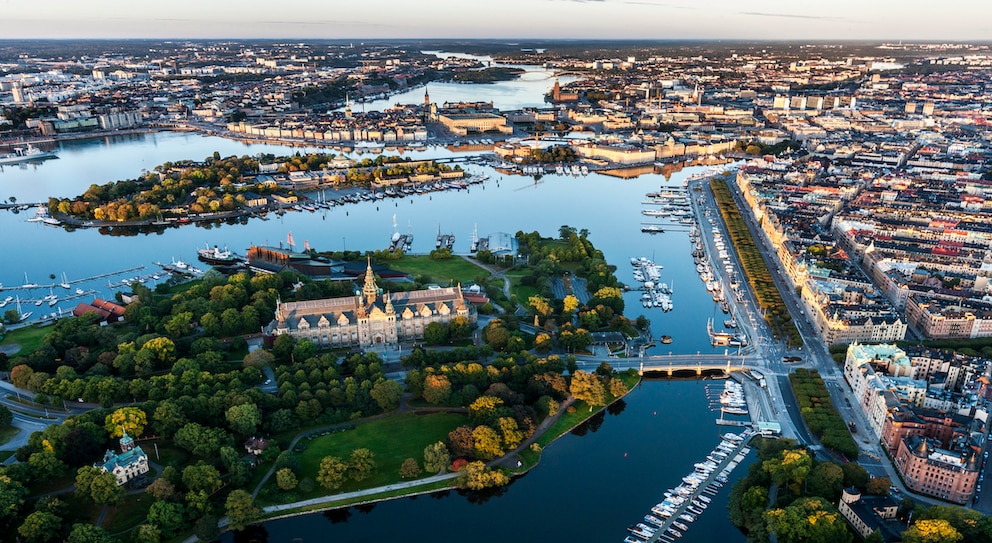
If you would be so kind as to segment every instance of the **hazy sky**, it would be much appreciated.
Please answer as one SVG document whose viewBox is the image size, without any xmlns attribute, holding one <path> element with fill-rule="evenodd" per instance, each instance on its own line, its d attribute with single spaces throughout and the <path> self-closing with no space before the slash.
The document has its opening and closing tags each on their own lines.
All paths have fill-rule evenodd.
<svg viewBox="0 0 992 543">
<path fill-rule="evenodd" d="M 46 0 L 35 2 L 23 0 L 0 0 L 0 38 L 420 38 L 606 38 L 681 39 L 690 38 L 763 39 L 875 39 L 992 40 L 992 0 L 947 0 L 943 2 L 916 0 L 761 0 L 268 0 Z"/>
</svg>

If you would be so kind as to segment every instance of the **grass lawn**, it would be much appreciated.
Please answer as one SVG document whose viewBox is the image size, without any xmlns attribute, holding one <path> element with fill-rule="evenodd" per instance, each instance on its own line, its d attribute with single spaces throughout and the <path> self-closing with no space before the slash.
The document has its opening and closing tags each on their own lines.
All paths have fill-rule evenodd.
<svg viewBox="0 0 992 543">
<path fill-rule="evenodd" d="M 386 485 L 400 481 L 398 471 L 403 461 L 410 457 L 422 462 L 424 448 L 429 444 L 446 440 L 449 432 L 459 426 L 467 423 L 467 417 L 461 414 L 441 413 L 422 415 L 404 413 L 356 425 L 354 429 L 316 438 L 307 442 L 307 449 L 298 455 L 302 466 L 301 477 L 308 477 L 316 481 L 320 462 L 326 456 L 336 456 L 346 461 L 354 449 L 367 448 L 374 452 L 377 469 L 371 478 L 359 482 L 349 481 L 333 492 L 344 492 Z M 327 490 L 317 485 L 315 490 L 308 494 L 300 494 L 300 500 L 329 494 Z"/>
<path fill-rule="evenodd" d="M 596 414 L 605 407 L 594 408 L 591 412 L 588 405 L 585 401 L 577 401 L 572 404 L 575 409 L 573 413 L 565 412 L 537 441 L 542 448 L 552 442 L 575 426 Z M 622 379 L 627 386 L 628 390 L 632 389 L 640 381 L 640 376 L 633 372 L 621 372 L 615 377 Z M 607 403 L 611 402 L 616 398 L 607 392 Z"/>
<path fill-rule="evenodd" d="M 527 274 L 521 273 L 507 273 L 505 277 L 509 278 L 511 283 L 510 290 L 511 297 L 515 298 L 515 301 L 520 304 L 526 306 L 530 297 L 538 295 L 538 289 L 535 287 L 522 285 L 520 281 L 522 277 Z"/>
<path fill-rule="evenodd" d="M 8 451 L 4 450 L 6 451 L 0 451 L 0 462 L 2 462 L 6 461 L 9 457 L 13 455 L 15 451 Z"/>
<path fill-rule="evenodd" d="M 466 283 L 474 281 L 477 276 L 489 277 L 489 272 L 460 257 L 456 256 L 446 260 L 434 260 L 425 255 L 415 256 L 406 255 L 398 261 L 394 261 L 387 263 L 391 268 L 411 274 L 415 277 L 422 275 L 428 277 L 430 281 L 442 284 L 457 283 Z"/>
<path fill-rule="evenodd" d="M 110 507 L 104 520 L 103 528 L 112 534 L 120 533 L 133 528 L 144 522 L 151 506 L 155 501 L 153 497 L 146 494 L 143 493 L 125 497 L 121 504 L 115 507 Z"/>
<path fill-rule="evenodd" d="M 20 349 L 12 356 L 25 356 L 30 354 L 38 348 L 45 337 L 54 330 L 54 326 L 47 326 L 43 327 L 35 326 L 29 326 L 13 330 L 8 332 L 5 337 L 0 343 L 4 345 L 16 344 L 20 345 Z"/>
<path fill-rule="evenodd" d="M 190 455 L 186 450 L 176 446 L 170 442 L 159 440 L 151 440 L 139 443 L 148 456 L 150 461 L 154 462 L 163 466 L 172 466 L 179 468 L 190 460 Z M 156 442 L 158 450 L 158 458 L 156 458 L 155 446 Z"/>
<path fill-rule="evenodd" d="M 19 428 L 12 426 L 4 428 L 0 428 L 0 446 L 2 446 L 12 439 L 13 437 L 17 435 L 20 430 Z M 1 461 L 7 458 L 0 459 L 0 460 Z"/>
</svg>

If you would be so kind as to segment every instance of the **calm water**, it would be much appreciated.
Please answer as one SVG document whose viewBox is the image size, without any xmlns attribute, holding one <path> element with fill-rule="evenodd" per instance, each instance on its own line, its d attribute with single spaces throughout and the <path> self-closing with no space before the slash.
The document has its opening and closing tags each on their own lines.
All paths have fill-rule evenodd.
<svg viewBox="0 0 992 543">
<path fill-rule="evenodd" d="M 483 236 L 496 232 L 537 231 L 554 237 L 562 224 L 589 230 L 591 240 L 617 268 L 620 280 L 633 284 L 630 256 L 647 256 L 664 266 L 662 280 L 674 286 L 675 312 L 641 308 L 637 291 L 626 294 L 629 317 L 643 313 L 651 319 L 655 335 L 673 335 L 676 342 L 656 348 L 654 353 L 724 352 L 710 346 L 705 328 L 707 318 L 721 315 L 696 275 L 685 228 L 672 223 L 665 234 L 652 235 L 640 233 L 643 194 L 665 185 L 674 186 L 697 169 L 689 168 L 673 175 L 669 181 L 657 174 L 624 180 L 593 173 L 585 177 L 547 175 L 537 182 L 531 177 L 505 176 L 487 168 L 472 166 L 475 171 L 488 174 L 491 180 L 468 189 L 344 206 L 316 213 L 292 213 L 266 221 L 255 219 L 239 225 L 188 226 L 142 235 L 126 230 L 107 236 L 92 228 L 71 232 L 27 221 L 35 212 L 0 212 L 1 283 L 8 286 L 30 283 L 49 284 L 49 275 L 66 273 L 70 280 L 143 265 L 146 275 L 155 271 L 152 261 L 195 260 L 195 250 L 207 244 L 226 246 L 242 254 L 250 244 L 279 244 L 291 232 L 298 245 L 306 241 L 317 250 L 368 250 L 386 247 L 392 233 L 394 214 L 400 231 L 414 233 L 413 252 L 426 253 L 433 249 L 438 228 L 457 237 L 455 251 L 468 252 L 473 227 Z M 271 145 L 253 145 L 194 134 L 160 133 L 107 140 L 68 142 L 59 146 L 59 159 L 0 172 L 0 201 L 13 196 L 20 202 L 43 202 L 48 195 L 70 197 L 80 194 L 93 182 L 131 178 L 168 160 L 202 159 L 217 150 L 223 156 L 269 152 L 286 154 L 295 150 Z M 76 286 L 109 295 L 106 278 Z M 445 157 L 453 154 L 444 148 L 430 148 L 413 154 L 419 157 Z M 45 289 L 19 293 L 22 298 L 36 299 L 49 292 Z M 62 301 L 60 307 L 71 310 L 77 301 Z M 56 309 L 29 305 L 38 314 Z"/>
<path fill-rule="evenodd" d="M 618 415 L 607 415 L 582 435 L 567 435 L 544 450 L 540 466 L 511 484 L 504 493 L 480 504 L 456 492 L 383 502 L 369 508 L 310 515 L 269 522 L 239 538 L 227 533 L 222 541 L 314 542 L 319 541 L 364 542 L 391 541 L 475 542 L 481 543 L 569 541 L 580 542 L 621 542 L 626 535 L 626 527 L 641 520 L 654 504 L 662 500 L 664 491 L 679 484 L 720 440 L 714 416 L 708 409 L 703 381 L 647 381 L 627 397 L 625 409 Z M 681 540 L 690 543 L 721 541 L 731 543 L 746 539 L 727 521 L 726 506 L 729 487 L 723 489 Z M 732 482 L 743 476 L 755 457 L 753 453 L 731 475 Z M 721 381 L 708 384 L 722 388 Z"/>
<path fill-rule="evenodd" d="M 648 315 L 655 335 L 670 334 L 676 342 L 656 349 L 656 353 L 724 352 L 710 347 L 705 329 L 706 319 L 720 314 L 695 274 L 687 233 L 672 225 L 664 235 L 641 234 L 643 194 L 663 186 L 681 186 L 682 179 L 698 170 L 689 168 L 668 179 L 653 174 L 626 181 L 596 174 L 580 177 L 545 175 L 538 183 L 532 178 L 504 176 L 486 168 L 471 167 L 491 180 L 467 190 L 356 204 L 318 213 L 293 213 L 267 221 L 255 219 L 244 224 L 177 228 L 158 233 L 106 235 L 92 228 L 71 232 L 25 221 L 35 212 L 0 212 L 0 282 L 9 287 L 26 283 L 50 283 L 49 274 L 76 279 L 142 265 L 145 270 L 112 277 L 116 280 L 156 271 L 152 261 L 195 260 L 195 250 L 205 244 L 226 245 L 242 254 L 250 244 L 278 244 L 291 232 L 299 245 L 305 240 L 318 250 L 385 248 L 393 231 L 394 214 L 401 230 L 415 234 L 414 253 L 431 251 L 438 228 L 457 237 L 456 251 L 467 252 L 474 227 L 482 237 L 496 232 L 539 231 L 552 237 L 563 224 L 590 231 L 590 239 L 616 267 L 620 280 L 633 284 L 629 258 L 646 255 L 664 266 L 662 280 L 674 286 L 675 311 L 641 310 L 636 291 L 627 295 L 628 316 Z M 503 494 L 480 504 L 456 493 L 400 500 L 342 514 L 314 514 L 265 524 L 269 541 L 363 541 L 384 540 L 439 541 L 622 541 L 627 525 L 636 522 L 718 442 L 718 431 L 707 405 L 703 382 L 655 382 L 647 382 L 628 397 L 626 409 L 601 421 L 596 431 L 567 436 L 547 449 L 539 468 L 511 485 Z M 217 151 L 223 156 L 310 150 L 237 142 L 194 134 L 161 133 L 61 143 L 54 148 L 61 158 L 38 164 L 0 168 L 0 202 L 14 196 L 20 202 L 41 202 L 50 196 L 74 197 L 92 184 L 133 177 L 166 161 L 204 158 Z M 543 105 L 542 97 L 554 80 L 533 71 L 520 80 L 489 85 L 430 85 L 433 100 L 492 100 L 503 109 Z M 684 541 L 744 540 L 726 520 L 724 491 L 691 529 Z M 110 297 L 106 278 L 74 285 Z M 379 108 L 400 101 L 420 102 L 422 88 L 383 101 Z M 430 148 L 412 153 L 415 158 L 439 158 L 453 155 L 443 148 Z M 22 309 L 44 314 L 56 309 L 27 303 Z M 23 298 L 41 298 L 48 289 L 17 292 Z M 61 309 L 70 310 L 77 300 L 60 302 Z"/>
</svg>

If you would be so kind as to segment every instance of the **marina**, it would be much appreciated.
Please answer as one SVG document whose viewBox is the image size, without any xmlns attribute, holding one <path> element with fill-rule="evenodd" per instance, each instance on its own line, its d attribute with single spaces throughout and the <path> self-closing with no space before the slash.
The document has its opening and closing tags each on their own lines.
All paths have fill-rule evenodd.
<svg viewBox="0 0 992 543">
<path fill-rule="evenodd" d="M 681 484 L 664 492 L 664 499 L 651 508 L 642 521 L 628 527 L 629 535 L 624 539 L 624 543 L 654 543 L 658 542 L 671 543 L 683 537 L 711 504 L 712 500 L 725 485 L 729 483 L 729 476 L 751 451 L 747 444 L 753 435 L 749 429 L 740 434 L 728 433 L 721 435 L 722 440 L 707 456 L 705 461 L 694 464 L 694 471 L 683 477 Z"/>
</svg>

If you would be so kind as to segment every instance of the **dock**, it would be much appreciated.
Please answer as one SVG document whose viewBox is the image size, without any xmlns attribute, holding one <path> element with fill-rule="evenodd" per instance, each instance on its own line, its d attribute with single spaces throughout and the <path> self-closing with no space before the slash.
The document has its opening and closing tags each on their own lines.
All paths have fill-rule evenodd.
<svg viewBox="0 0 992 543">
<path fill-rule="evenodd" d="M 711 452 L 708 458 L 723 458 L 711 470 L 701 472 L 698 467 L 694 472 L 683 478 L 683 483 L 666 493 L 667 497 L 656 505 L 644 516 L 643 521 L 628 530 L 632 533 L 625 541 L 653 543 L 673 543 L 681 538 L 687 530 L 705 511 L 710 501 L 728 481 L 728 476 L 744 459 L 751 450 L 748 444 L 753 435 L 749 430 L 739 435 L 726 433 L 722 442 Z M 676 522 L 687 529 L 685 531 L 677 527 Z"/>
<path fill-rule="evenodd" d="M 123 270 L 99 274 L 83 278 L 65 281 L 70 285 L 104 278 L 136 271 L 144 269 L 145 265 L 140 265 L 135 267 L 129 268 Z M 53 289 L 56 287 L 60 287 L 61 283 L 50 283 L 52 284 L 36 285 L 6 286 L 1 289 L 2 291 L 13 290 Z"/>
</svg>

